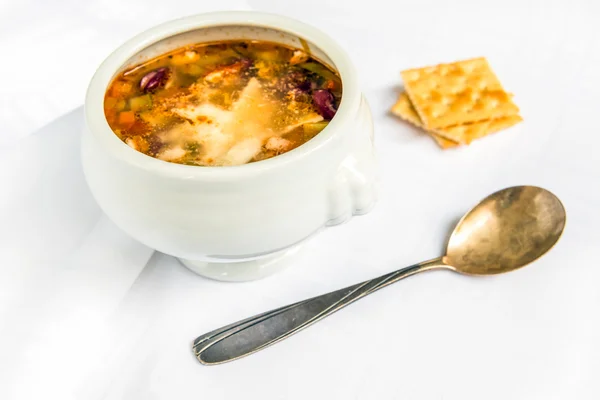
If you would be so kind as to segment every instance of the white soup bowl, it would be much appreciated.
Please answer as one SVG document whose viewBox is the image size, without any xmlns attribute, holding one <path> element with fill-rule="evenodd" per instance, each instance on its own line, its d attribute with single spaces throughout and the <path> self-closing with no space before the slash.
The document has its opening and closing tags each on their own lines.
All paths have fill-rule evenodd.
<svg viewBox="0 0 600 400">
<path fill-rule="evenodd" d="M 256 279 L 270 274 L 284 265 L 301 243 L 324 227 L 346 221 L 353 215 L 366 213 L 374 205 L 376 173 L 371 112 L 358 87 L 356 72 L 346 53 L 330 38 L 315 28 L 282 16 L 252 12 L 222 12 L 192 16 L 162 24 L 136 36 L 117 49 L 101 64 L 90 83 L 85 102 L 85 127 L 82 140 L 82 161 L 86 179 L 93 195 L 106 215 L 124 231 L 147 246 L 178 258 L 189 268 L 201 275 L 216 279 L 234 281 Z M 170 163 L 148 156 L 129 147 L 113 133 L 104 116 L 103 101 L 106 90 L 114 77 L 125 69 L 180 47 L 196 43 L 233 39 L 251 39 L 275 42 L 299 48 L 307 44 L 312 55 L 339 71 L 343 88 L 342 99 L 336 115 L 321 133 L 296 149 L 270 159 L 239 166 L 203 167 Z"/>
</svg>

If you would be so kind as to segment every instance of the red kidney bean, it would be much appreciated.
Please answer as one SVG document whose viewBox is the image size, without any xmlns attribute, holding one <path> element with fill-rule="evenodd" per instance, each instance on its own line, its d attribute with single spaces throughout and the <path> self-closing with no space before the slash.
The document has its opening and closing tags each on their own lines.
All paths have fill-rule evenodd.
<svg viewBox="0 0 600 400">
<path fill-rule="evenodd" d="M 168 78 L 169 70 L 167 67 L 163 67 L 150 72 L 149 72 L 141 78 L 139 85 L 141 90 L 145 93 L 150 92 L 165 84 Z"/>
<path fill-rule="evenodd" d="M 312 95 L 313 101 L 317 108 L 319 112 L 324 118 L 329 120 L 332 119 L 336 112 L 337 111 L 334 104 L 334 97 L 332 93 L 328 90 L 315 90 Z"/>
</svg>

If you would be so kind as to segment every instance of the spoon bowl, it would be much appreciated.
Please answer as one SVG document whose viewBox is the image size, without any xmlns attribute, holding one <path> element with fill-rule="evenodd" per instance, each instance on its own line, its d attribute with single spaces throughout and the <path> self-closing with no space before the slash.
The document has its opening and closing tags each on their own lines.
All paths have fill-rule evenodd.
<svg viewBox="0 0 600 400">
<path fill-rule="evenodd" d="M 501 190 L 487 197 L 469 211 L 458 223 L 449 240 L 443 262 L 458 272 L 470 275 L 490 275 L 508 272 L 522 267 L 534 261 L 550 250 L 559 239 L 564 229 L 566 221 L 566 212 L 560 200 L 552 193 L 542 188 L 530 186 L 517 186 Z"/>
</svg>

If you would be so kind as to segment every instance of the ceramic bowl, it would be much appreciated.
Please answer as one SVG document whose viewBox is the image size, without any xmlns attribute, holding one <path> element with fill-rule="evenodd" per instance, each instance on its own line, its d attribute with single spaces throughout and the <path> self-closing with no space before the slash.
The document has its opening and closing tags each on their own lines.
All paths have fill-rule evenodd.
<svg viewBox="0 0 600 400">
<path fill-rule="evenodd" d="M 91 80 L 85 100 L 85 126 L 82 139 L 82 161 L 86 179 L 93 195 L 102 209 L 117 226 L 147 246 L 180 259 L 184 265 L 201 275 L 216 279 L 234 281 L 257 279 L 270 274 L 287 264 L 287 260 L 305 240 L 326 226 L 338 224 L 371 209 L 375 201 L 376 166 L 373 145 L 373 126 L 370 110 L 359 89 L 356 72 L 346 53 L 329 37 L 313 27 L 287 17 L 255 12 L 224 12 L 191 16 L 154 27 L 129 40 L 110 55 L 101 65 Z M 339 110 L 326 129 L 302 146 L 273 158 L 240 166 L 204 167 L 175 164 L 156 159 L 134 150 L 121 141 L 110 129 L 103 112 L 103 99 L 109 83 L 122 70 L 187 44 L 232 39 L 251 39 L 271 41 L 300 48 L 305 42 L 314 56 L 336 69 L 341 76 L 343 92 Z"/>
</svg>

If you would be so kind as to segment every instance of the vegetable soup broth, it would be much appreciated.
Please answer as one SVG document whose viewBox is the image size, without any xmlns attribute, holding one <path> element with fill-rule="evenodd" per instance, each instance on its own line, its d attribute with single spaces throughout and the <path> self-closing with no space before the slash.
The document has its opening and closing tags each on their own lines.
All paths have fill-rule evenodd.
<svg viewBox="0 0 600 400">
<path fill-rule="evenodd" d="M 341 80 L 336 73 L 304 51 L 269 42 L 245 41 L 229 41 L 189 46 L 161 56 L 123 72 L 113 80 L 106 93 L 104 104 L 105 115 L 110 126 L 117 136 L 132 148 L 150 156 L 176 163 L 204 166 L 238 165 L 269 158 L 296 148 L 317 135 L 334 116 L 340 102 L 342 91 Z"/>
</svg>

